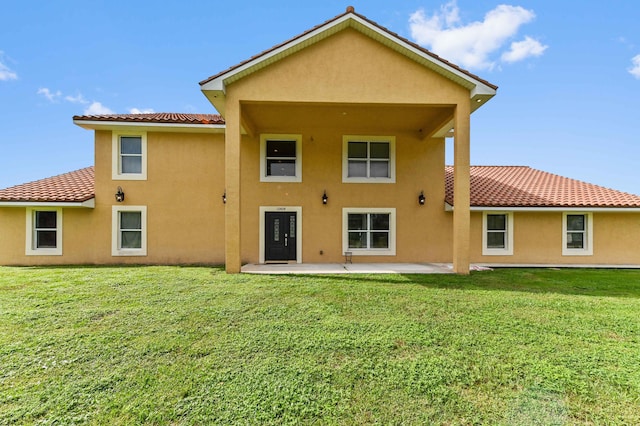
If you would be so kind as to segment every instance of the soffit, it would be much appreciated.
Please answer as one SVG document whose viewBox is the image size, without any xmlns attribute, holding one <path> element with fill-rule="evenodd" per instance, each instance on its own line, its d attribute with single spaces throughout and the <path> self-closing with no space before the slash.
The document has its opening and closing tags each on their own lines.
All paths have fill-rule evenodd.
<svg viewBox="0 0 640 426">
<path fill-rule="evenodd" d="M 338 128 L 343 132 L 361 132 L 381 134 L 408 132 L 413 132 L 417 135 L 427 137 L 453 115 L 453 106 L 380 104 L 316 104 L 294 103 L 242 103 L 242 118 L 257 132 L 278 132 L 288 133 L 294 131 L 307 131 L 317 128 L 325 129 L 334 127 Z"/>
</svg>

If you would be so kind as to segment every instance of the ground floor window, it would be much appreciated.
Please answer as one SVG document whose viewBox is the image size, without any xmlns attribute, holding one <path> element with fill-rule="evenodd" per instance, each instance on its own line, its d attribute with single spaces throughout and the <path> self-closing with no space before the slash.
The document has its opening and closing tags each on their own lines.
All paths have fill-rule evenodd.
<svg viewBox="0 0 640 426">
<path fill-rule="evenodd" d="M 26 255 L 62 255 L 62 209 L 58 208 L 27 208 Z"/>
<path fill-rule="evenodd" d="M 563 214 L 563 255 L 593 255 L 593 225 L 592 213 L 570 213 L 568 212 Z"/>
<path fill-rule="evenodd" d="M 112 256 L 146 256 L 146 206 L 113 206 L 112 223 Z"/>
<path fill-rule="evenodd" d="M 343 251 L 353 253 L 353 255 L 395 255 L 395 209 L 375 208 L 366 209 L 356 208 L 345 208 L 343 211 Z"/>
<path fill-rule="evenodd" d="M 513 255 L 513 213 L 507 212 L 483 212 L 483 255 Z"/>
</svg>

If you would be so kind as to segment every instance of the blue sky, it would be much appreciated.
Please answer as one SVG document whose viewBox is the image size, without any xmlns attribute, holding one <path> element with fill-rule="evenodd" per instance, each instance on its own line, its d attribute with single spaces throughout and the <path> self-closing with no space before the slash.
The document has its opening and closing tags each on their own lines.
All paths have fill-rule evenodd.
<svg viewBox="0 0 640 426">
<path fill-rule="evenodd" d="M 140 1 L 58 1 L 8 0 L 0 5 L 0 187 L 5 187 L 93 165 L 93 134 L 72 124 L 72 115 L 103 112 L 128 113 L 139 111 L 216 113 L 199 90 L 199 81 L 344 12 L 350 3 L 359 13 L 397 33 L 416 42 L 499 86 L 498 95 L 472 115 L 472 165 L 527 165 L 543 170 L 640 195 L 640 4 L 636 0 L 598 1 L 512 1 L 460 0 L 453 2 L 427 0 L 394 2 L 373 0 L 340 2 L 332 0 L 317 2 L 286 1 L 272 2 L 240 0 L 223 4 L 211 1 L 162 2 Z"/>
</svg>

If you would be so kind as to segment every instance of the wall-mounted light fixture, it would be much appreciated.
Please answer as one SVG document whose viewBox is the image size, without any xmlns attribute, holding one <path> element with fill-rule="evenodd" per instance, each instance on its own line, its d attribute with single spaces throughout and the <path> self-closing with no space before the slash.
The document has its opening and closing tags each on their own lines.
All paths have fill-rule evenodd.
<svg viewBox="0 0 640 426">
<path fill-rule="evenodd" d="M 222 200 L 223 204 L 226 204 L 227 200 L 226 193 L 226 191 L 225 191 L 222 196 Z"/>
<path fill-rule="evenodd" d="M 423 191 L 422 190 L 418 197 L 418 202 L 420 206 L 423 206 L 425 204 L 426 200 L 425 196 Z"/>
<path fill-rule="evenodd" d="M 115 200 L 118 202 L 123 202 L 125 198 L 125 194 L 120 186 L 117 187 L 117 191 L 115 194 Z"/>
<path fill-rule="evenodd" d="M 325 206 L 328 202 L 328 197 L 326 193 L 326 190 L 325 190 L 322 197 L 322 202 Z"/>
</svg>

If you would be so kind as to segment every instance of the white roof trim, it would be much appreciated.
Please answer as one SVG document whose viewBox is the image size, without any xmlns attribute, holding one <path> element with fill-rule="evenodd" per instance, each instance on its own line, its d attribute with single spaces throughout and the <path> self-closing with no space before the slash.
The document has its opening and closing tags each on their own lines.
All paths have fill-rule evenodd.
<svg viewBox="0 0 640 426">
<path fill-rule="evenodd" d="M 26 201 L 0 201 L 0 207 L 68 207 L 72 208 L 74 207 L 91 208 L 95 208 L 95 198 L 92 198 L 83 202 L 48 202 Z"/>
</svg>

